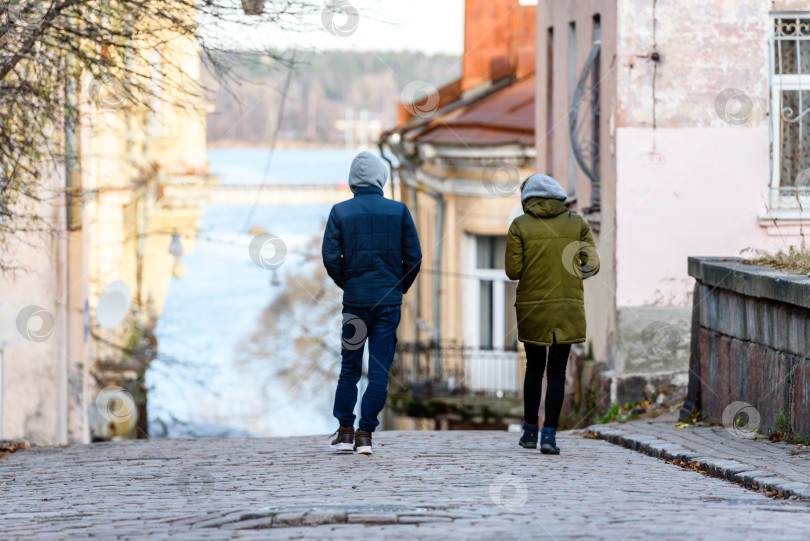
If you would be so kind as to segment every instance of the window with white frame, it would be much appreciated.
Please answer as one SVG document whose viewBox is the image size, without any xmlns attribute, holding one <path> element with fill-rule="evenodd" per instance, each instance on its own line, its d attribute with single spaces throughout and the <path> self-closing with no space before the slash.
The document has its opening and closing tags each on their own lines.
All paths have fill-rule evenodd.
<svg viewBox="0 0 810 541">
<path fill-rule="evenodd" d="M 773 28 L 770 39 L 771 125 L 773 148 L 771 170 L 770 195 L 770 208 L 774 210 L 810 209 L 810 45 L 810 12 L 777 13 L 773 15 Z"/>
<path fill-rule="evenodd" d="M 514 304 L 517 284 L 506 277 L 504 269 L 506 244 L 506 236 L 475 235 L 468 238 L 471 254 L 470 277 L 468 281 L 467 297 L 472 305 L 471 313 L 467 315 L 467 343 L 479 349 L 516 351 L 517 347 L 517 324 Z"/>
</svg>

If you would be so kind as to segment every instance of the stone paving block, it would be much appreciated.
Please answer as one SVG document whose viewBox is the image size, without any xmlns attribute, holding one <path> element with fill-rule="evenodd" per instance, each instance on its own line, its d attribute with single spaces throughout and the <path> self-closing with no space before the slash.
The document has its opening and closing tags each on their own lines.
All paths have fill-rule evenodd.
<svg viewBox="0 0 810 541">
<path fill-rule="evenodd" d="M 742 471 L 749 470 L 752 466 L 729 460 L 720 460 L 712 459 L 703 462 L 704 465 L 711 474 L 721 477 L 730 478 L 735 474 Z"/>
<path fill-rule="evenodd" d="M 747 380 L 746 368 L 744 364 L 745 360 L 743 354 L 745 345 L 742 341 L 735 338 L 730 340 L 729 351 L 728 349 L 729 365 L 728 379 L 729 391 L 728 398 L 729 402 L 744 400 L 746 396 Z"/>
<path fill-rule="evenodd" d="M 702 465 L 707 463 L 713 460 L 713 457 L 705 455 L 699 455 L 692 457 L 687 461 L 692 462 L 696 462 Z"/>
<path fill-rule="evenodd" d="M 713 334 L 702 327 L 698 332 L 699 374 L 701 393 L 701 408 L 713 417 L 717 415 L 718 406 L 717 403 L 717 397 L 713 386 L 717 384 L 717 377 L 716 362 L 713 362 Z"/>
<path fill-rule="evenodd" d="M 190 524 L 192 528 L 200 528 L 219 527 L 225 524 L 242 520 L 243 512 L 239 511 L 226 514 L 226 515 L 197 522 L 194 522 Z M 182 524 L 180 523 L 173 523 L 173 525 L 178 524 Z"/>
<path fill-rule="evenodd" d="M 668 448 L 668 451 L 673 458 L 677 458 L 678 460 L 689 461 L 695 460 L 697 457 L 701 456 L 700 453 L 690 451 L 682 447 L 678 446 L 673 446 Z"/>
<path fill-rule="evenodd" d="M 792 367 L 789 359 L 773 350 L 752 343 L 746 350 L 748 370 L 748 395 L 745 401 L 753 405 L 757 410 L 760 416 L 760 430 L 765 433 L 776 426 L 777 417 L 782 413 L 787 415 L 786 404 L 788 389 L 788 375 Z"/>
<path fill-rule="evenodd" d="M 291 511 L 283 513 L 279 513 L 273 516 L 273 524 L 279 526 L 301 526 L 304 522 L 304 518 L 307 514 L 307 510 L 303 510 L 299 511 Z"/>
<path fill-rule="evenodd" d="M 636 433 L 625 433 L 624 436 L 626 438 L 631 439 L 637 442 L 644 443 L 656 440 L 657 438 L 654 436 Z"/>
<path fill-rule="evenodd" d="M 346 522 L 347 518 L 347 512 L 335 509 L 319 509 L 317 510 L 308 511 L 305 516 L 305 523 L 309 525 L 330 524 Z"/>
<path fill-rule="evenodd" d="M 401 523 L 420 523 L 443 522 L 451 522 L 454 520 L 449 517 L 438 516 L 422 515 L 400 515 L 397 520 Z"/>
<path fill-rule="evenodd" d="M 655 439 L 647 444 L 646 452 L 652 456 L 657 457 L 667 458 L 669 450 L 672 446 L 667 442 L 659 439 Z"/>
<path fill-rule="evenodd" d="M 372 513 L 352 513 L 347 516 L 347 523 L 362 523 L 366 524 L 371 523 L 378 523 L 389 524 L 398 522 L 398 517 L 396 513 L 380 513 L 376 514 Z"/>
<path fill-rule="evenodd" d="M 792 369 L 792 381 L 791 385 L 792 407 L 790 414 L 791 429 L 794 434 L 800 433 L 804 436 L 810 436 L 810 393 L 810 357 L 803 360 L 797 360 Z"/>
<path fill-rule="evenodd" d="M 732 382 L 730 355 L 731 342 L 729 338 L 725 336 L 717 336 L 714 340 L 713 344 L 716 367 L 716 376 L 713 391 L 716 395 L 717 402 L 722 409 L 718 410 L 721 416 L 724 408 L 733 402 L 730 383 Z M 733 337 L 737 334 L 731 334 Z"/>
<path fill-rule="evenodd" d="M 755 478 L 763 479 L 769 477 L 774 477 L 774 474 L 766 471 L 758 470 L 751 471 L 741 472 L 736 475 L 747 485 L 753 483 Z"/>
<path fill-rule="evenodd" d="M 173 525 L 177 526 L 193 524 L 220 518 L 223 516 L 223 513 L 206 513 L 204 514 L 198 514 L 188 517 L 172 519 L 170 522 Z"/>
<path fill-rule="evenodd" d="M 262 518 L 259 518 L 228 523 L 221 526 L 220 530 L 244 530 L 249 529 L 251 530 L 268 529 L 273 527 L 274 519 L 273 517 L 266 517 Z"/>
<path fill-rule="evenodd" d="M 768 487 L 775 486 L 780 483 L 786 481 L 777 477 L 770 475 L 765 476 L 760 476 L 752 478 L 752 482 L 760 487 L 760 488 L 768 486 Z"/>
<path fill-rule="evenodd" d="M 796 482 L 785 482 L 774 485 L 781 492 L 785 492 L 802 491 L 810 486 L 804 483 Z"/>
</svg>

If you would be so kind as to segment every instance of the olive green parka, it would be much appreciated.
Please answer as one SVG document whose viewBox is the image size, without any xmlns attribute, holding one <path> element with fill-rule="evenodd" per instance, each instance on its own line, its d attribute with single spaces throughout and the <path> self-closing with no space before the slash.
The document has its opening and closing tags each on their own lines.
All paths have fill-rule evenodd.
<svg viewBox="0 0 810 541">
<path fill-rule="evenodd" d="M 561 200 L 532 197 L 523 202 L 524 214 L 514 219 L 508 231 L 505 265 L 506 275 L 513 280 L 518 280 L 515 305 L 517 314 L 518 338 L 521 342 L 546 346 L 550 346 L 555 338 L 558 344 L 584 343 L 586 337 L 583 280 L 599 272 L 600 264 L 590 227 L 584 218 L 568 210 Z"/>
</svg>

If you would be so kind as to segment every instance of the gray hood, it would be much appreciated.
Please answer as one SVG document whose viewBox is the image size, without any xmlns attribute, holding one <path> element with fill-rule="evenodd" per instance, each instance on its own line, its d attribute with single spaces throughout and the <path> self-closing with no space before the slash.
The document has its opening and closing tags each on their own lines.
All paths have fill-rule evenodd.
<svg viewBox="0 0 810 541">
<path fill-rule="evenodd" d="M 387 180 L 388 174 L 386 166 L 378 157 L 367 151 L 362 151 L 352 160 L 348 183 L 353 192 L 357 188 L 365 186 L 373 186 L 382 189 Z"/>
<path fill-rule="evenodd" d="M 564 201 L 567 199 L 567 193 L 558 182 L 551 177 L 543 174 L 536 174 L 529 177 L 526 182 L 521 195 L 521 202 L 525 204 L 527 200 L 533 197 L 538 197 L 548 199 L 554 199 Z"/>
</svg>

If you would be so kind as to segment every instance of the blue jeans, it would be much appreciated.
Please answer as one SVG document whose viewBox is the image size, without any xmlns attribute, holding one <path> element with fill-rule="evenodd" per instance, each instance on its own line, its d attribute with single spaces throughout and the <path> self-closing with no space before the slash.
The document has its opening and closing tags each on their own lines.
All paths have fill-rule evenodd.
<svg viewBox="0 0 810 541">
<path fill-rule="evenodd" d="M 373 432 L 379 423 L 377 416 L 384 406 L 387 398 L 389 372 L 394 356 L 397 339 L 396 334 L 401 315 L 400 305 L 366 308 L 350 307 L 344 306 L 343 311 L 342 344 L 342 365 L 336 392 L 333 413 L 343 427 L 354 426 L 355 417 L 354 410 L 357 400 L 358 389 L 357 385 L 361 377 L 363 352 L 367 338 L 369 351 L 368 376 L 368 385 L 362 397 L 359 430 Z"/>
</svg>

